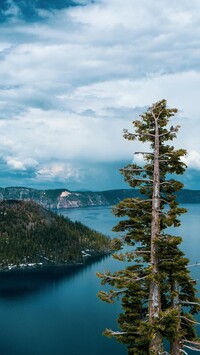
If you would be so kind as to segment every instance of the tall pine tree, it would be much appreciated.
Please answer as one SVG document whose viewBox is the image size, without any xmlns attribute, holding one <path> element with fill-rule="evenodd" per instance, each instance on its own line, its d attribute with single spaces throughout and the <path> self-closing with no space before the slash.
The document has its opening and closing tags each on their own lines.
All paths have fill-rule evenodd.
<svg viewBox="0 0 200 355">
<path fill-rule="evenodd" d="M 121 270 L 112 274 L 108 272 L 98 275 L 102 280 L 102 284 L 108 284 L 114 288 L 108 292 L 100 291 L 99 296 L 102 300 L 112 303 L 115 299 L 120 297 L 123 311 L 119 316 L 118 321 L 121 331 L 105 330 L 105 335 L 114 337 L 128 346 L 128 355 L 142 355 L 149 354 L 154 355 L 165 354 L 163 342 L 165 337 L 170 343 L 170 355 L 186 353 L 185 348 L 194 348 L 200 351 L 200 344 L 195 332 L 195 326 L 196 322 L 193 318 L 193 314 L 197 313 L 200 308 L 199 300 L 196 296 L 195 281 L 191 278 L 188 268 L 188 260 L 179 248 L 183 238 L 170 234 L 169 227 L 178 227 L 180 223 L 179 216 L 187 210 L 180 208 L 176 198 L 176 193 L 183 187 L 182 183 L 173 179 L 174 174 L 183 174 L 187 166 L 180 160 L 187 152 L 183 149 L 176 149 L 168 143 L 176 137 L 180 126 L 170 127 L 169 121 L 177 113 L 177 109 L 167 107 L 167 100 L 161 100 L 153 105 L 133 123 L 134 134 L 124 130 L 124 137 L 129 140 L 137 140 L 143 143 L 150 143 L 150 152 L 140 152 L 143 156 L 144 163 L 140 166 L 133 163 L 120 170 L 131 187 L 139 189 L 141 198 L 128 198 L 120 202 L 113 210 L 116 217 L 127 217 L 114 227 L 114 231 L 122 233 L 122 237 L 113 239 L 113 249 L 119 252 L 113 255 L 116 259 L 127 262 L 128 266 Z"/>
</svg>

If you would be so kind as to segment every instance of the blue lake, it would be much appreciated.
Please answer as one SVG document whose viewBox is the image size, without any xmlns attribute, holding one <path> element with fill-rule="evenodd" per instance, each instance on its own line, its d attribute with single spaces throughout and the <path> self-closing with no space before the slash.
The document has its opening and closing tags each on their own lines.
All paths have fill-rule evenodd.
<svg viewBox="0 0 200 355">
<path fill-rule="evenodd" d="M 126 348 L 114 340 L 107 339 L 101 335 L 105 328 L 117 329 L 116 319 L 120 309 L 120 304 L 109 305 L 100 301 L 96 296 L 99 290 L 105 288 L 100 285 L 100 280 L 95 276 L 96 271 L 102 272 L 106 270 L 114 271 L 121 268 L 122 264 L 109 256 L 81 267 L 66 268 L 62 267 L 37 270 L 4 273 L 0 274 L 0 355 L 104 355 L 108 354 L 117 355 L 123 355 L 127 354 Z M 182 247 L 193 264 L 200 261 L 200 254 L 199 250 L 200 240 L 200 205 L 194 204 L 183 205 L 188 209 L 188 213 L 182 216 L 182 226 L 176 230 L 176 234 L 181 235 L 184 239 Z M 113 216 L 109 207 L 89 207 L 85 208 L 61 210 L 60 213 L 74 220 L 79 220 L 90 227 L 109 235 L 116 235 L 111 230 L 118 220 Z M 193 276 L 198 279 L 200 274 L 200 267 L 193 267 L 191 271 Z M 193 354 L 192 350 L 187 354 Z"/>
</svg>

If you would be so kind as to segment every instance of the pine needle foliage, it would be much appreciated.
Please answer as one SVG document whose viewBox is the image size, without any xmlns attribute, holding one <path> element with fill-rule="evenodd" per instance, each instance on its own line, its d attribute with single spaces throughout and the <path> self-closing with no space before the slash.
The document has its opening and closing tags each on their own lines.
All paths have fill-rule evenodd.
<svg viewBox="0 0 200 355">
<path fill-rule="evenodd" d="M 67 218 L 60 216 L 53 212 L 46 209 L 32 201 L 10 200 L 0 201 L 0 270 L 4 270 L 15 267 L 26 267 L 31 264 L 38 265 L 63 265 L 84 263 L 88 258 L 100 256 L 104 255 L 110 252 L 110 239 L 102 234 L 91 229 L 79 222 L 74 222 Z"/>
<path fill-rule="evenodd" d="M 102 279 L 102 285 L 107 284 L 114 288 L 107 292 L 101 291 L 98 296 L 104 301 L 111 303 L 116 299 L 120 298 L 123 312 L 118 319 L 120 331 L 106 329 L 104 335 L 114 337 L 119 341 L 127 345 L 129 355 L 155 355 L 164 353 L 164 338 L 170 343 L 170 354 L 174 355 L 184 353 L 183 347 L 195 347 L 196 350 L 200 349 L 200 344 L 195 332 L 196 321 L 193 317 L 200 309 L 199 300 L 196 296 L 195 280 L 191 278 L 188 268 L 188 260 L 179 247 L 183 238 L 169 234 L 169 227 L 180 227 L 180 221 L 179 216 L 187 210 L 180 207 L 176 199 L 176 194 L 183 186 L 182 182 L 176 180 L 171 176 L 183 174 L 186 167 L 181 158 L 187 154 L 185 149 L 175 149 L 170 143 L 176 136 L 180 126 L 170 126 L 170 121 L 177 112 L 177 108 L 168 108 L 166 100 L 161 100 L 150 107 L 144 114 L 140 115 L 140 119 L 133 121 L 134 134 L 124 130 L 124 138 L 132 141 L 137 140 L 142 143 L 149 143 L 150 148 L 149 152 L 140 152 L 143 156 L 144 164 L 138 165 L 134 163 L 125 166 L 121 171 L 129 185 L 140 192 L 140 197 L 134 198 L 126 198 L 112 209 L 116 217 L 126 217 L 114 227 L 114 231 L 122 233 L 122 237 L 113 239 L 112 246 L 117 252 L 114 256 L 117 260 L 126 261 L 128 266 L 113 274 L 109 272 L 97 275 Z"/>
</svg>

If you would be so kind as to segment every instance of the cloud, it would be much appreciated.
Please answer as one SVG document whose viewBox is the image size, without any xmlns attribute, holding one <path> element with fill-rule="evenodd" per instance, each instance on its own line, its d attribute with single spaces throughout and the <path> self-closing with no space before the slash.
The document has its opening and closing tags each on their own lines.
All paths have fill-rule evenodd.
<svg viewBox="0 0 200 355">
<path fill-rule="evenodd" d="M 12 158 L 8 158 L 7 163 L 7 164 L 11 169 L 16 170 L 26 170 L 24 164 L 20 161 Z"/>
<path fill-rule="evenodd" d="M 18 159 L 20 158 L 6 157 L 5 160 L 7 165 L 11 170 L 18 171 L 27 171 L 30 173 L 33 169 L 33 172 L 38 165 L 38 162 L 35 160 L 31 158 L 27 158 L 23 160 Z"/>
<path fill-rule="evenodd" d="M 4 138 L 1 143 L 2 147 L 2 155 L 12 157 L 19 157 L 24 160 L 28 157 L 40 162 L 45 162 L 54 160 L 59 161 L 78 160 L 82 159 L 86 161 L 92 160 L 95 161 L 110 161 L 118 159 L 122 159 L 125 156 L 124 149 L 128 155 L 128 143 L 122 137 L 122 131 L 124 127 L 124 119 L 109 117 L 93 117 L 90 115 L 84 115 L 71 112 L 60 112 L 51 110 L 47 111 L 35 109 L 31 109 L 30 111 L 18 116 L 16 121 L 10 120 L 1 120 L 1 131 Z"/>
<path fill-rule="evenodd" d="M 200 153 L 194 150 L 192 151 L 190 151 L 187 156 L 186 156 L 182 159 L 183 161 L 189 168 L 197 170 L 200 170 Z"/>
<path fill-rule="evenodd" d="M 51 182 L 53 181 L 65 183 L 70 181 L 72 180 L 78 182 L 79 182 L 79 169 L 75 168 L 70 164 L 53 163 L 52 165 L 48 166 L 44 166 L 37 171 L 36 177 L 36 181 L 40 181 Z"/>
<path fill-rule="evenodd" d="M 175 121 L 182 126 L 175 146 L 186 148 L 190 156 L 193 150 L 200 154 L 199 130 L 200 126 L 199 119 L 198 96 L 200 76 L 199 54 L 200 42 L 200 24 L 199 20 L 200 2 L 196 0 L 178 2 L 173 0 L 154 1 L 153 5 L 147 0 L 115 0 L 79 1 L 79 6 L 77 1 L 32 1 L 29 9 L 26 1 L 9 1 L 3 0 L 0 5 L 2 17 L 0 51 L 0 126 L 2 138 L 0 142 L 0 150 L 4 168 L 19 174 L 30 172 L 32 178 L 49 179 L 63 178 L 71 172 L 76 181 L 76 171 L 80 162 L 108 162 L 126 159 L 132 160 L 134 151 L 142 149 L 137 143 L 125 141 L 122 137 L 123 128 L 132 129 L 131 122 L 151 104 L 163 98 L 167 99 L 169 105 L 181 109 Z M 84 169 L 80 168 L 78 175 L 84 179 Z M 28 166 L 32 158 L 33 165 Z"/>
<path fill-rule="evenodd" d="M 86 0 L 75 1 L 71 0 L 58 0 L 60 1 L 52 0 L 45 1 L 41 0 L 33 0 L 29 1 L 25 0 L 1 0 L 0 7 L 0 15 L 1 13 L 0 21 L 7 21 L 11 22 L 16 21 L 16 17 L 17 18 L 24 21 L 31 22 L 37 22 L 42 20 L 48 16 L 48 12 L 56 11 L 70 7 L 84 5 L 89 2 Z"/>
</svg>

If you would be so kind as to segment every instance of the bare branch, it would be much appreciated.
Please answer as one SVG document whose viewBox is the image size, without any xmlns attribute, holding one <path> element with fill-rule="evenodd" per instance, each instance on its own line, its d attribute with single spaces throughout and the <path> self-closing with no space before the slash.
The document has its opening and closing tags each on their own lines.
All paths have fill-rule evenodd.
<svg viewBox="0 0 200 355">
<path fill-rule="evenodd" d="M 135 251 L 130 253 L 151 253 L 151 251 L 144 251 L 140 250 L 142 251 L 138 250 L 140 251 Z"/>
<path fill-rule="evenodd" d="M 160 137 L 167 135 L 171 133 L 174 133 L 172 132 L 167 131 L 166 133 L 159 134 L 159 138 Z"/>
<path fill-rule="evenodd" d="M 189 341 L 189 340 L 184 339 L 183 342 L 186 343 L 190 343 L 186 345 L 185 343 L 183 346 L 191 350 L 193 350 L 199 352 L 200 352 L 200 342 Z"/>
<path fill-rule="evenodd" d="M 121 211 L 135 211 L 135 208 L 123 207 L 119 209 L 121 210 L 119 211 L 123 210 Z"/>
<path fill-rule="evenodd" d="M 166 184 L 167 185 L 172 185 L 172 181 L 162 181 L 164 182 L 160 182 L 160 185 Z"/>
<path fill-rule="evenodd" d="M 182 349 L 180 349 L 180 352 L 186 355 L 188 355 L 188 353 Z"/>
<path fill-rule="evenodd" d="M 134 153 L 135 155 L 138 154 L 150 155 L 154 155 L 154 153 L 150 152 L 142 152 L 138 151 Z"/>
<path fill-rule="evenodd" d="M 145 171 L 145 169 L 135 168 L 124 168 L 121 170 L 126 171 L 136 171 L 140 172 L 141 170 L 141 172 Z"/>
<path fill-rule="evenodd" d="M 166 152 L 166 153 L 159 155 L 159 158 L 164 157 L 162 156 L 174 155 L 174 152 Z"/>
<path fill-rule="evenodd" d="M 138 204 L 143 203 L 143 204 L 147 202 L 152 202 L 152 199 L 148 199 L 142 200 L 144 199 L 138 200 L 137 201 L 135 197 L 134 202 L 134 204 Z"/>
<path fill-rule="evenodd" d="M 200 352 L 200 349 L 190 346 L 184 345 L 184 347 L 194 351 Z"/>
<path fill-rule="evenodd" d="M 190 341 L 186 339 L 183 339 L 183 342 L 190 343 L 200 346 L 200 342 L 195 342 L 190 340 Z"/>
<path fill-rule="evenodd" d="M 123 335 L 127 334 L 127 332 L 113 331 L 111 334 L 114 336 L 119 335 Z"/>
<path fill-rule="evenodd" d="M 200 306 L 200 303 L 196 302 L 182 301 L 179 303 L 184 304 L 188 305 L 186 304 L 191 305 L 196 305 Z"/>
<path fill-rule="evenodd" d="M 188 319 L 188 318 L 184 316 L 180 316 L 181 320 L 182 319 L 188 320 L 187 321 L 197 325 L 200 325 L 200 323 L 196 321 L 194 321 L 190 319 Z"/>
<path fill-rule="evenodd" d="M 200 263 L 195 263 L 197 264 L 192 264 L 187 266 L 188 268 L 191 267 L 200 266 Z"/>
<path fill-rule="evenodd" d="M 151 179 L 138 179 L 137 177 L 133 177 L 133 179 L 138 181 L 145 182 L 153 182 L 153 180 Z"/>
<path fill-rule="evenodd" d="M 155 121 L 157 121 L 160 117 L 161 114 L 163 110 L 162 109 L 158 112 L 157 117 L 155 114 L 152 108 L 151 113 Z"/>
<path fill-rule="evenodd" d="M 117 331 L 113 331 L 109 329 L 108 330 L 110 333 L 110 335 L 115 336 L 129 334 L 133 334 L 138 335 L 138 333 L 134 332 L 125 332 Z"/>
<path fill-rule="evenodd" d="M 164 203 L 169 204 L 172 203 L 168 201 L 162 198 L 161 197 L 161 201 L 166 202 Z"/>
<path fill-rule="evenodd" d="M 147 133 L 140 133 L 138 134 L 134 134 L 134 136 L 142 136 L 140 137 L 144 136 L 145 138 L 145 136 L 149 137 L 147 136 L 155 137 L 155 134 Z"/>
<path fill-rule="evenodd" d="M 140 277 L 136 277 L 135 279 L 126 277 L 123 277 L 123 281 L 124 280 L 128 282 L 136 282 L 147 278 L 148 276 L 147 274 L 146 276 Z M 111 280 L 121 280 L 121 278 L 119 277 L 112 276 L 104 274 L 106 275 L 102 276 L 106 279 Z"/>
</svg>

